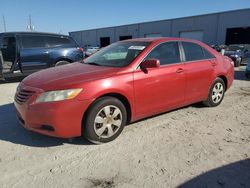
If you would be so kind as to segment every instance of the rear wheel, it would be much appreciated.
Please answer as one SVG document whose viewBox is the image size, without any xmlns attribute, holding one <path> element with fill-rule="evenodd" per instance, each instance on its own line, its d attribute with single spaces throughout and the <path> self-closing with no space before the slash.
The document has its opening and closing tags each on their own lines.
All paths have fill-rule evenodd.
<svg viewBox="0 0 250 188">
<path fill-rule="evenodd" d="M 64 60 L 56 62 L 55 66 L 59 66 L 69 64 L 70 62 Z"/>
<path fill-rule="evenodd" d="M 212 87 L 210 89 L 209 95 L 207 100 L 203 102 L 204 105 L 210 107 L 214 107 L 219 105 L 222 101 L 224 97 L 225 89 L 226 88 L 225 85 L 224 81 L 220 78 L 216 78 L 216 79 L 212 85 Z"/>
<path fill-rule="evenodd" d="M 241 63 L 242 59 L 241 58 L 237 58 L 235 62 L 235 67 L 239 67 Z"/>
<path fill-rule="evenodd" d="M 127 114 L 126 109 L 122 102 L 116 98 L 112 97 L 103 97 L 94 102 L 94 103 L 87 112 L 85 122 L 84 120 L 83 133 L 85 137 L 85 138 L 92 142 L 97 144 L 109 142 L 113 140 L 119 136 L 123 129 L 125 125 L 127 118 Z"/>
</svg>

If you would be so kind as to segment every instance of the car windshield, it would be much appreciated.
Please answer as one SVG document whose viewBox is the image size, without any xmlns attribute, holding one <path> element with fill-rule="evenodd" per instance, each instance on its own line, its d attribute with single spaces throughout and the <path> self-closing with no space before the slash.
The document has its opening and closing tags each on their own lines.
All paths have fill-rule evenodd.
<svg viewBox="0 0 250 188">
<path fill-rule="evenodd" d="M 84 63 L 90 64 L 98 66 L 122 67 L 124 67 L 130 64 L 148 45 L 149 47 L 150 42 L 143 42 L 127 41 L 123 41 L 125 42 L 121 42 L 115 43 L 95 53 L 95 54 L 84 60 Z"/>
<path fill-rule="evenodd" d="M 244 46 L 242 45 L 229 45 L 227 49 L 228 51 L 232 51 L 243 50 L 244 48 Z"/>
</svg>

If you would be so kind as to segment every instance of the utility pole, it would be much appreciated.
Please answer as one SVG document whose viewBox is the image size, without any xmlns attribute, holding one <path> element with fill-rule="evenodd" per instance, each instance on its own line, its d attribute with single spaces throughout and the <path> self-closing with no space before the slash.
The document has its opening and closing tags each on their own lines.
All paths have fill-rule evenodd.
<svg viewBox="0 0 250 188">
<path fill-rule="evenodd" d="M 3 18 L 3 20 L 4 32 L 6 32 L 6 24 L 4 15 L 2 16 Z"/>
<path fill-rule="evenodd" d="M 29 15 L 29 21 L 27 26 L 27 30 L 32 31 L 34 31 L 35 28 L 34 27 L 32 24 L 31 17 L 31 15 Z"/>
</svg>

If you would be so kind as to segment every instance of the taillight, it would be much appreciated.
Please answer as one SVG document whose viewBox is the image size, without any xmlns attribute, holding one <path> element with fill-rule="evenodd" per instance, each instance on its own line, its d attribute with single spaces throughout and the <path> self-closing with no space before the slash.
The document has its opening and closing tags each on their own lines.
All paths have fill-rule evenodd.
<svg viewBox="0 0 250 188">
<path fill-rule="evenodd" d="M 234 65 L 234 61 L 231 60 L 230 62 L 233 67 Z"/>
<path fill-rule="evenodd" d="M 84 51 L 84 48 L 79 47 L 78 50 L 82 52 Z"/>
</svg>

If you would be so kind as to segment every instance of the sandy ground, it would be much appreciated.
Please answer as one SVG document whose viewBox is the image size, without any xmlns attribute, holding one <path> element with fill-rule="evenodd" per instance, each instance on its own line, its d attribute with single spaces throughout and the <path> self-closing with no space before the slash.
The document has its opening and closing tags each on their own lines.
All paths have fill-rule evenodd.
<svg viewBox="0 0 250 188">
<path fill-rule="evenodd" d="M 246 187 L 250 187 L 250 81 L 244 80 L 244 67 L 236 69 L 236 79 L 233 87 L 227 92 L 222 104 L 215 108 L 206 108 L 199 104 L 196 104 L 134 123 L 125 127 L 123 132 L 118 139 L 110 143 L 102 145 L 93 145 L 83 139 L 76 139 L 72 141 L 52 138 L 36 134 L 23 129 L 16 121 L 13 104 L 13 97 L 18 83 L 6 83 L 0 85 L 0 187 L 86 187 L 205 187 Z"/>
</svg>

